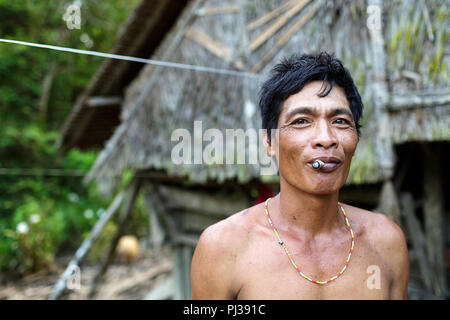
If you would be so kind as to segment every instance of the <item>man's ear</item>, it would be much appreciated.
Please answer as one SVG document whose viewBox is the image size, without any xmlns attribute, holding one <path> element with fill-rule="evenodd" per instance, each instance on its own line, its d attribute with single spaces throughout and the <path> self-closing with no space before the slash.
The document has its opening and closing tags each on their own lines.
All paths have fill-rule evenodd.
<svg viewBox="0 0 450 320">
<path fill-rule="evenodd" d="M 269 136 L 267 132 L 267 129 L 263 129 L 262 131 L 263 143 L 266 150 L 268 156 L 271 157 L 275 155 L 275 153 L 272 146 L 271 142 L 271 138 Z"/>
</svg>

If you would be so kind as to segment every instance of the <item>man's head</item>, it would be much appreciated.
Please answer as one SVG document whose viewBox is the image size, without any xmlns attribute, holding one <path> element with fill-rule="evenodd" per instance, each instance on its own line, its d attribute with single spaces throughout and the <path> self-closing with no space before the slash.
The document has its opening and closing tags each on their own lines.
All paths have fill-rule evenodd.
<svg viewBox="0 0 450 320">
<path fill-rule="evenodd" d="M 263 85 L 260 95 L 260 103 L 263 125 L 263 129 L 267 129 L 266 146 L 269 155 L 277 157 L 280 179 L 304 191 L 317 194 L 329 194 L 335 192 L 344 185 L 350 168 L 351 160 L 356 149 L 360 134 L 358 122 L 362 114 L 363 106 L 360 96 L 349 72 L 343 66 L 339 60 L 324 52 L 317 55 L 304 55 L 299 57 L 295 56 L 285 60 L 274 67 L 271 77 Z M 318 171 L 311 166 L 314 160 L 320 160 L 325 162 L 325 166 Z M 271 129 L 275 129 L 275 137 L 270 135 Z"/>
<path fill-rule="evenodd" d="M 283 102 L 290 96 L 298 92 L 308 83 L 315 80 L 323 81 L 324 85 L 322 90 L 318 92 L 318 96 L 323 97 L 327 96 L 335 85 L 340 86 L 344 91 L 357 128 L 358 138 L 360 135 L 360 130 L 359 119 L 361 118 L 363 110 L 363 104 L 357 88 L 348 70 L 342 65 L 341 61 L 325 52 L 316 55 L 306 54 L 300 56 L 294 55 L 284 60 L 273 68 L 270 78 L 261 86 L 259 103 L 262 119 L 262 128 L 267 130 L 270 138 L 270 129 L 277 129 L 277 122 L 283 106 Z"/>
</svg>

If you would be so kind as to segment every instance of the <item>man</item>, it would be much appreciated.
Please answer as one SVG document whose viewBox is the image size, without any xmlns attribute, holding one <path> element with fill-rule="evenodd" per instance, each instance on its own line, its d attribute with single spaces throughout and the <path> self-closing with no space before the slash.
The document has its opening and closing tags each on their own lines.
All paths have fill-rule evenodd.
<svg viewBox="0 0 450 320">
<path fill-rule="evenodd" d="M 373 213 L 350 205 L 338 203 L 339 190 L 345 183 L 359 138 L 360 126 L 358 122 L 362 114 L 363 104 L 349 72 L 339 60 L 326 53 L 315 55 L 294 56 L 275 66 L 270 77 L 263 85 L 260 95 L 260 104 L 267 154 L 277 159 L 280 181 L 280 192 L 272 199 L 237 213 L 209 227 L 202 233 L 193 257 L 191 271 L 192 299 L 406 299 L 409 273 L 409 262 L 405 238 L 400 228 L 383 214 Z"/>
</svg>

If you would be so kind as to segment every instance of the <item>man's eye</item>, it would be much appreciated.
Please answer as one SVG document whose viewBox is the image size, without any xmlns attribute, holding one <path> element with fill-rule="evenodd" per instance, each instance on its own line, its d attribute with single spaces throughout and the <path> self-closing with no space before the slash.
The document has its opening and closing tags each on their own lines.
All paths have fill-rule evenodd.
<svg viewBox="0 0 450 320">
<path fill-rule="evenodd" d="M 295 124 L 302 125 L 307 123 L 307 120 L 302 118 L 300 119 L 298 119 L 292 122 L 294 123 L 291 124 Z"/>
<path fill-rule="evenodd" d="M 339 118 L 335 120 L 335 123 L 340 124 L 347 124 L 351 123 L 347 120 L 343 118 Z"/>
</svg>

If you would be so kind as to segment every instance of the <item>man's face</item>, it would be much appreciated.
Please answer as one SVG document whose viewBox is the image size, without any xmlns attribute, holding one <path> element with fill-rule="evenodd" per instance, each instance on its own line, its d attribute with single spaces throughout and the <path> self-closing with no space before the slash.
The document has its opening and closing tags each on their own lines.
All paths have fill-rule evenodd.
<svg viewBox="0 0 450 320">
<path fill-rule="evenodd" d="M 323 81 L 314 81 L 307 84 L 301 91 L 285 100 L 278 121 L 276 138 L 272 143 L 278 143 L 278 146 L 271 146 L 275 151 L 279 166 L 280 179 L 284 179 L 289 184 L 310 194 L 330 194 L 336 192 L 344 185 L 348 175 L 352 158 L 358 143 L 358 137 L 356 128 L 344 90 L 340 87 L 335 85 L 330 93 L 325 97 L 317 97 L 322 87 Z M 312 167 L 312 162 L 317 159 L 322 160 L 325 164 L 322 169 L 317 170 Z"/>
</svg>

